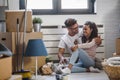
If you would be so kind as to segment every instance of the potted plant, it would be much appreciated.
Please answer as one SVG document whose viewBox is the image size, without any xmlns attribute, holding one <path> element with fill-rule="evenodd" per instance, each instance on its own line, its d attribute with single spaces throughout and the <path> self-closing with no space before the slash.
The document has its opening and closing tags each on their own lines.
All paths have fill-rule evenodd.
<svg viewBox="0 0 120 80">
<path fill-rule="evenodd" d="M 42 22 L 43 22 L 41 18 L 37 17 L 34 17 L 33 20 L 33 27 L 35 32 L 40 32 L 41 28 L 41 26 Z"/>
</svg>

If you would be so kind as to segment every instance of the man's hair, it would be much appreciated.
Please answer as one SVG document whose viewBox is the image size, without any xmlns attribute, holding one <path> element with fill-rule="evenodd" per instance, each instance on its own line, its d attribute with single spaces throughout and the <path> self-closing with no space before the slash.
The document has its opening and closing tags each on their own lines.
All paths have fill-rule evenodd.
<svg viewBox="0 0 120 80">
<path fill-rule="evenodd" d="M 76 20 L 72 18 L 68 18 L 64 23 L 67 28 L 72 26 L 73 25 L 77 23 L 77 21 Z"/>
</svg>

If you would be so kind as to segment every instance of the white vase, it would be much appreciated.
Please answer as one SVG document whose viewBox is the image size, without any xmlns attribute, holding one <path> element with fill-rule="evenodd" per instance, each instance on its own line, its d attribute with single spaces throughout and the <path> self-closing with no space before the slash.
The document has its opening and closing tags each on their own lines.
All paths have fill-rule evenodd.
<svg viewBox="0 0 120 80">
<path fill-rule="evenodd" d="M 34 23 L 36 24 L 33 24 L 34 32 L 40 32 L 41 28 L 41 24 L 37 23 Z"/>
</svg>

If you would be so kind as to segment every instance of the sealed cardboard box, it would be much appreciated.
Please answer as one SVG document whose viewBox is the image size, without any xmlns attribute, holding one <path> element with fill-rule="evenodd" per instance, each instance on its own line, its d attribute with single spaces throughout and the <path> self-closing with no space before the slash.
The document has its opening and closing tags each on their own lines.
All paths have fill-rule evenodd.
<svg viewBox="0 0 120 80">
<path fill-rule="evenodd" d="M 11 77 L 12 73 L 12 57 L 3 57 L 1 58 L 0 59 L 0 80 L 7 80 Z"/>
<path fill-rule="evenodd" d="M 24 32 L 25 28 L 24 30 L 25 26 L 25 22 L 26 24 L 26 32 L 32 32 L 32 11 L 26 11 L 26 15 L 25 12 L 25 10 L 6 10 L 5 13 L 6 27 L 6 31 L 9 32 L 17 32 L 19 29 L 20 32 Z"/>
<path fill-rule="evenodd" d="M 117 38 L 116 41 L 116 54 L 119 55 L 120 55 L 120 38 Z"/>
</svg>

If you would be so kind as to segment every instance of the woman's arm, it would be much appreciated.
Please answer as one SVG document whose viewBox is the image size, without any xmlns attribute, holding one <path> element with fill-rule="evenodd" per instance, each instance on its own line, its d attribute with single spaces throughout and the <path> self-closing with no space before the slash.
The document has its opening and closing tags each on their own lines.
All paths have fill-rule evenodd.
<svg viewBox="0 0 120 80">
<path fill-rule="evenodd" d="M 97 44 L 95 44 L 95 40 L 94 38 L 91 42 L 87 43 L 78 44 L 75 46 L 78 46 L 78 48 L 83 48 L 83 49 L 87 48 L 91 48 L 93 46 Z"/>
<path fill-rule="evenodd" d="M 99 36 L 93 39 L 92 40 L 91 42 L 87 43 L 77 44 L 76 47 L 85 49 L 86 48 L 90 48 L 95 45 L 99 46 L 102 42 L 101 37 Z"/>
<path fill-rule="evenodd" d="M 78 43 L 80 44 L 75 44 L 75 46 L 73 46 L 72 45 L 71 50 L 74 51 L 78 48 L 87 49 L 85 48 L 90 48 L 95 45 L 99 46 L 102 42 L 101 38 L 99 37 L 95 38 L 90 42 L 88 43 L 81 43 L 83 44 Z"/>
<path fill-rule="evenodd" d="M 89 48 L 95 45 L 96 45 L 95 42 L 94 38 L 92 41 L 88 43 L 83 43 L 81 44 L 79 43 L 80 44 L 76 44 L 70 48 L 72 49 L 70 50 L 74 51 L 78 48 L 83 48 L 81 49 Z"/>
</svg>

